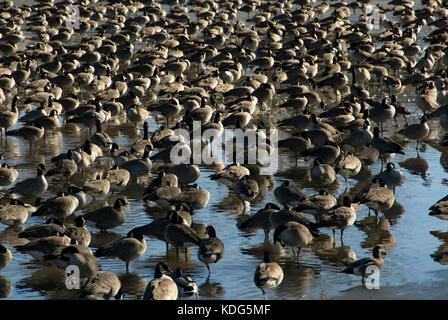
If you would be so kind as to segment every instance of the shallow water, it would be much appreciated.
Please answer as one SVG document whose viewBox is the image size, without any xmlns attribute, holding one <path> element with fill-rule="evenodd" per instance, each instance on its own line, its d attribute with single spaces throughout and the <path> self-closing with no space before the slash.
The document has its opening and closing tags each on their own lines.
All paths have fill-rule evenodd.
<svg viewBox="0 0 448 320">
<path fill-rule="evenodd" d="M 166 261 L 171 268 L 180 267 L 193 277 L 199 288 L 199 299 L 263 299 L 261 292 L 253 283 L 253 273 L 263 257 L 263 251 L 267 249 L 272 253 L 272 258 L 282 265 L 285 275 L 282 284 L 266 293 L 270 299 L 330 299 L 347 295 L 347 292 L 357 292 L 355 298 L 373 294 L 360 287 L 360 278 L 338 273 L 350 259 L 370 256 L 374 244 L 381 243 L 388 253 L 380 277 L 381 288 L 393 298 L 435 299 L 448 297 L 442 281 L 446 281 L 446 277 L 442 277 L 446 267 L 433 260 L 430 255 L 436 252 L 445 251 L 448 244 L 448 224 L 428 215 L 428 208 L 448 192 L 448 154 L 437 149 L 437 143 L 426 143 L 417 156 L 414 141 L 407 146 L 405 155 L 398 155 L 392 160 L 405 175 L 405 183 L 396 189 L 396 203 L 392 209 L 383 214 L 391 223 L 390 231 L 376 232 L 365 232 L 366 227 L 351 226 L 344 234 L 344 246 L 340 247 L 338 231 L 336 240 L 338 245 L 333 249 L 331 231 L 323 230 L 321 236 L 301 252 L 299 266 L 294 262 L 290 251 L 273 244 L 263 244 L 264 236 L 262 231 L 248 232 L 237 229 L 237 222 L 242 209 L 233 192 L 226 186 L 211 180 L 207 177 L 215 172 L 214 168 L 201 166 L 201 176 L 198 182 L 199 186 L 208 190 L 211 195 L 209 204 L 193 216 L 194 223 L 215 226 L 218 236 L 225 244 L 225 255 L 219 263 L 211 266 L 212 273 L 209 277 L 205 266 L 197 259 L 197 248 L 188 249 L 187 260 L 182 253 L 178 258 L 172 249 L 166 255 L 164 242 L 146 238 L 148 249 L 140 259 L 131 263 L 130 273 L 126 275 L 124 263 L 118 260 L 100 258 L 102 269 L 115 272 L 121 279 L 126 299 L 137 299 L 141 297 L 147 282 L 152 279 L 155 265 L 160 261 Z M 64 271 L 51 268 L 35 261 L 29 256 L 15 252 L 13 246 L 27 242 L 16 237 L 19 230 L 0 225 L 0 241 L 13 251 L 13 260 L 9 266 L 0 271 L 0 299 L 32 299 L 73 298 L 70 292 L 64 289 Z M 24 141 L 11 137 L 0 145 L 0 152 L 7 156 L 7 163 L 19 169 L 19 181 L 34 175 L 36 164 L 43 162 L 49 164 L 50 158 L 84 142 L 88 134 L 86 127 L 67 126 L 32 148 Z M 91 224 L 87 225 L 92 234 L 92 248 L 96 248 L 125 234 L 134 227 L 148 223 L 159 215 L 154 203 L 145 203 L 142 199 L 143 184 L 137 185 L 129 184 L 125 194 L 131 204 L 124 224 L 106 233 L 99 233 Z M 299 160 L 300 168 L 296 168 L 294 155 L 282 151 L 279 156 L 279 169 L 264 198 L 258 199 L 251 206 L 252 214 L 269 202 L 276 202 L 272 191 L 286 178 L 303 187 L 307 195 L 316 194 L 316 189 L 311 188 L 302 180 L 310 161 Z M 121 125 L 106 124 L 105 129 L 123 151 L 142 135 L 134 125 L 125 123 Z M 399 97 L 414 113 L 408 118 L 409 123 L 418 123 L 421 113 L 413 103 L 414 97 L 410 92 Z M 65 189 L 65 181 L 53 177 L 49 180 L 50 188 L 44 196 L 48 197 Z M 357 222 L 367 226 L 372 224 L 372 217 L 368 218 L 368 208 L 362 207 L 357 213 Z M 355 179 L 349 179 L 348 193 L 354 194 L 362 185 Z M 339 187 L 333 194 L 338 197 L 344 192 L 345 184 L 342 176 L 338 176 Z M 43 222 L 42 218 L 30 217 L 22 228 Z M 100 160 L 103 169 L 114 159 L 106 157 Z M 104 205 L 104 201 L 99 200 L 90 204 L 87 209 Z M 370 167 L 373 174 L 379 173 L 380 166 L 379 162 Z M 160 125 L 150 119 L 150 132 Z M 109 204 L 113 204 L 117 194 L 105 199 Z M 438 123 L 432 120 L 431 127 L 438 131 Z M 387 137 L 394 132 L 395 127 L 388 127 Z M 376 298 L 384 297 L 379 289 Z M 420 287 L 430 288 L 426 290 L 415 290 Z M 81 182 L 79 175 L 73 181 Z M 90 173 L 93 177 L 96 171 L 92 169 Z M 366 181 L 360 173 L 359 180 Z M 435 136 L 443 136 L 443 131 Z"/>
</svg>

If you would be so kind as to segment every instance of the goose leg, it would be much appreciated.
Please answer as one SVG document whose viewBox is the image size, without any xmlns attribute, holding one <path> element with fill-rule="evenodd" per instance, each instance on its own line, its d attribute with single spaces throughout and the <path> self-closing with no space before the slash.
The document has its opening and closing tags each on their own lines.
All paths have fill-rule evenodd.
<svg viewBox="0 0 448 320">
<path fill-rule="evenodd" d="M 126 273 L 129 273 L 129 262 L 126 262 Z"/>
<path fill-rule="evenodd" d="M 268 300 L 267 296 L 264 290 L 265 289 L 261 289 L 263 293 L 265 300 Z"/>
<path fill-rule="evenodd" d="M 343 235 L 344 229 L 341 229 L 341 239 L 340 237 L 341 243 L 341 247 L 343 247 Z"/>
</svg>

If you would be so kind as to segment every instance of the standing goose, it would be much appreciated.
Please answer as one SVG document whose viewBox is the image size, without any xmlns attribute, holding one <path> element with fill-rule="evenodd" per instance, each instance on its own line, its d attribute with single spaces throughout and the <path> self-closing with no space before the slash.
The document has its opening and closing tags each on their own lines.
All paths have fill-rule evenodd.
<svg viewBox="0 0 448 320">
<path fill-rule="evenodd" d="M 0 270 L 6 267 L 11 262 L 12 258 L 12 256 L 11 251 L 2 245 L 0 243 Z"/>
<path fill-rule="evenodd" d="M 19 200 L 15 199 L 11 199 L 10 203 L 7 205 L 3 205 L 0 209 L 0 223 L 10 226 L 24 224 L 28 217 L 28 210 L 23 202 Z"/>
<path fill-rule="evenodd" d="M 374 122 L 380 125 L 381 129 L 382 132 L 383 130 L 383 123 L 393 119 L 396 111 L 395 112 L 395 107 L 391 104 L 388 103 L 388 98 L 383 98 L 382 103 L 370 109 L 369 110 L 369 119 Z"/>
<path fill-rule="evenodd" d="M 66 158 L 62 159 L 56 161 L 53 167 L 48 170 L 47 175 L 49 177 L 56 174 L 61 174 L 65 177 L 66 177 L 68 183 L 68 178 L 76 173 L 78 169 L 78 167 L 76 163 L 73 159 L 73 150 L 69 149 L 66 154 Z"/>
<path fill-rule="evenodd" d="M 270 221 L 270 217 L 271 213 L 280 211 L 280 208 L 276 205 L 272 203 L 267 203 L 263 209 L 261 209 L 255 214 L 250 216 L 241 223 L 239 224 L 239 228 L 244 229 L 246 228 L 251 229 L 263 229 L 265 234 L 264 242 L 269 242 L 269 233 L 272 228 L 271 222 Z"/>
<path fill-rule="evenodd" d="M 430 118 L 428 114 L 424 114 L 421 119 L 420 123 L 418 124 L 413 124 L 404 128 L 399 131 L 398 132 L 398 133 L 403 135 L 407 138 L 412 140 L 416 140 L 417 142 L 416 150 L 418 151 L 418 144 L 427 137 L 430 131 L 430 129 L 427 123 L 427 122 Z"/>
<path fill-rule="evenodd" d="M 208 238 L 201 239 L 199 245 L 198 256 L 199 260 L 203 262 L 206 266 L 210 275 L 210 269 L 209 264 L 216 263 L 223 257 L 224 253 L 224 245 L 220 239 L 216 237 L 216 232 L 213 226 L 206 226 L 206 233 L 208 234 Z"/>
<path fill-rule="evenodd" d="M 343 199 L 343 205 L 337 206 L 329 210 L 320 216 L 317 223 L 317 227 L 326 227 L 332 229 L 334 241 L 335 241 L 335 230 L 340 228 L 341 232 L 341 247 L 343 244 L 343 234 L 344 230 L 351 226 L 355 222 L 356 218 L 356 212 L 352 206 L 350 198 L 346 195 Z"/>
<path fill-rule="evenodd" d="M 149 128 L 148 122 L 145 121 L 143 127 L 143 139 L 135 142 L 132 146 L 131 148 L 132 148 L 137 152 L 141 154 L 143 154 L 147 145 L 150 145 L 152 149 L 153 148 L 151 140 L 149 136 Z"/>
<path fill-rule="evenodd" d="M 302 202 L 298 207 L 294 208 L 294 211 L 306 213 L 311 214 L 316 218 L 316 221 L 318 221 L 319 216 L 323 213 L 337 205 L 337 199 L 326 191 L 321 189 L 318 194 L 310 197 Z"/>
<path fill-rule="evenodd" d="M 386 170 L 379 174 L 378 177 L 380 180 L 384 181 L 387 186 L 395 191 L 395 187 L 400 185 L 402 184 L 404 180 L 404 176 L 402 172 L 397 168 L 396 167 L 394 163 L 390 162 L 386 164 Z"/>
<path fill-rule="evenodd" d="M 197 301 L 199 299 L 198 294 L 198 289 L 196 284 L 193 280 L 191 276 L 187 275 L 184 275 L 183 270 L 179 268 L 177 268 L 174 280 L 178 288 L 178 295 L 180 298 L 185 297 L 189 297 L 193 295 L 195 295 Z"/>
<path fill-rule="evenodd" d="M 6 163 L 2 163 L 0 167 L 0 186 L 6 186 L 10 185 L 15 182 L 15 181 L 18 177 L 18 171 L 14 168 L 9 167 Z"/>
<path fill-rule="evenodd" d="M 379 186 L 374 186 L 370 188 L 367 192 L 360 196 L 359 203 L 368 205 L 369 209 L 374 210 L 376 216 L 378 216 L 378 211 L 385 211 L 391 208 L 395 201 L 395 196 L 392 190 L 387 187 L 383 180 L 379 180 Z"/>
<path fill-rule="evenodd" d="M 258 184 L 255 180 L 247 178 L 250 176 L 246 175 L 236 184 L 235 190 L 238 197 L 243 203 L 243 215 L 246 211 L 246 202 L 249 202 L 253 200 L 257 197 L 259 192 L 259 188 Z"/>
<path fill-rule="evenodd" d="M 9 192 L 14 193 L 18 193 L 24 196 L 35 197 L 39 197 L 47 191 L 48 185 L 47 181 L 44 175 L 46 170 L 44 164 L 39 164 L 37 167 L 37 176 L 33 178 L 29 178 L 22 181 L 18 183 L 13 187 L 9 189 Z"/>
<path fill-rule="evenodd" d="M 109 206 L 103 207 L 93 211 L 87 213 L 83 215 L 84 219 L 88 221 L 92 221 L 96 223 L 95 226 L 97 228 L 101 231 L 105 231 L 116 227 L 123 224 L 126 218 L 125 214 L 122 208 L 123 206 L 127 205 L 126 201 L 119 197 L 115 202 L 113 207 Z"/>
<path fill-rule="evenodd" d="M 375 266 L 379 271 L 383 267 L 384 261 L 382 255 L 387 255 L 387 254 L 380 245 L 376 245 L 373 250 L 373 257 L 361 259 L 349 264 L 345 269 L 340 272 L 343 273 L 352 274 L 362 276 L 362 284 L 365 285 L 365 277 L 370 275 L 366 273 L 369 266 Z"/>
<path fill-rule="evenodd" d="M 370 143 L 372 147 L 377 149 L 379 151 L 380 155 L 381 162 L 383 168 L 383 160 L 381 156 L 387 154 L 392 154 L 397 153 L 405 155 L 404 150 L 400 145 L 393 141 L 387 138 L 384 138 L 380 137 L 380 130 L 377 126 L 374 129 L 374 136 Z"/>
<path fill-rule="evenodd" d="M 278 202 L 282 205 L 287 205 L 296 206 L 298 205 L 308 197 L 298 188 L 291 186 L 289 181 L 285 180 L 282 184 L 282 185 L 278 187 L 274 190 L 274 194 Z"/>
<path fill-rule="evenodd" d="M 120 165 L 120 168 L 124 169 L 128 171 L 129 171 L 131 179 L 135 182 L 136 182 L 138 177 L 141 177 L 146 175 L 151 172 L 152 164 L 149 155 L 152 150 L 152 149 L 151 145 L 146 145 L 144 151 L 144 153 L 141 159 L 138 159 L 130 160 Z"/>
<path fill-rule="evenodd" d="M 113 272 L 98 270 L 93 275 L 89 277 L 83 285 L 81 289 L 81 297 L 97 298 L 104 299 L 109 299 L 112 297 L 118 299 L 122 298 L 121 283 L 119 279 Z"/>
<path fill-rule="evenodd" d="M 135 260 L 141 257 L 145 252 L 147 247 L 146 242 L 142 234 L 139 233 L 132 229 L 127 235 L 101 247 L 94 253 L 95 257 L 118 258 L 126 263 L 126 272 L 129 272 L 129 266 L 130 262 Z"/>
<path fill-rule="evenodd" d="M 33 141 L 37 141 L 41 139 L 44 135 L 44 129 L 41 125 L 37 124 L 34 125 L 27 125 L 15 130 L 6 131 L 5 135 L 8 136 L 15 136 L 20 137 L 24 139 L 29 140 L 30 146 L 31 149 Z"/>
<path fill-rule="evenodd" d="M 264 289 L 274 288 L 281 284 L 282 280 L 283 280 L 284 274 L 283 270 L 279 264 L 275 262 L 271 262 L 268 252 L 264 252 L 264 257 L 263 262 L 258 265 L 255 271 L 254 276 L 254 282 L 257 287 L 262 291 L 264 296 L 266 300 L 268 299 Z"/>
<path fill-rule="evenodd" d="M 0 133 L 2 137 L 3 135 L 3 128 L 6 133 L 6 130 L 16 124 L 18 119 L 19 113 L 18 109 L 17 108 L 17 100 L 20 98 L 16 95 L 15 95 L 12 101 L 11 107 L 11 111 L 4 111 L 0 113 Z"/>
<path fill-rule="evenodd" d="M 143 300 L 177 300 L 178 294 L 178 289 L 177 285 L 173 279 L 164 273 L 170 272 L 171 274 L 172 272 L 165 263 L 159 262 L 156 266 L 153 281 L 149 282 L 147 286 L 143 296 Z"/>
<path fill-rule="evenodd" d="M 60 192 L 57 197 L 52 199 L 48 200 L 42 205 L 34 212 L 33 211 L 32 216 L 38 216 L 51 217 L 55 218 L 64 222 L 66 218 L 72 214 L 75 211 L 79 204 L 79 202 L 77 198 L 71 195 L 66 195 L 62 192 Z"/>
<path fill-rule="evenodd" d="M 334 170 L 333 167 L 327 164 L 323 163 L 322 162 L 319 158 L 314 159 L 314 164 L 311 170 L 311 177 L 312 183 L 320 187 L 327 187 L 334 182 L 337 178 Z"/>
<path fill-rule="evenodd" d="M 99 269 L 100 265 L 96 257 L 88 250 L 82 250 L 79 246 L 75 245 L 71 245 L 62 249 L 59 255 L 51 254 L 44 257 L 44 258 L 47 263 L 54 265 L 64 270 L 69 266 L 75 266 L 79 268 L 80 276 L 82 278 L 90 277 Z"/>
<path fill-rule="evenodd" d="M 281 247 L 290 246 L 292 249 L 294 258 L 297 262 L 299 257 L 301 248 L 305 247 L 309 245 L 313 239 L 313 237 L 307 227 L 300 223 L 295 221 L 291 221 L 279 226 L 275 229 L 274 236 L 274 244 L 278 242 L 283 246 Z M 299 249 L 296 255 L 295 248 Z"/>
<path fill-rule="evenodd" d="M 187 254 L 187 247 L 192 246 L 199 246 L 201 239 L 195 230 L 183 224 L 183 218 L 175 211 L 170 211 L 169 213 L 170 223 L 165 227 L 164 232 L 164 236 L 166 243 L 170 244 L 176 248 L 176 254 L 177 256 L 180 248 L 185 247 L 185 254 Z"/>
<path fill-rule="evenodd" d="M 122 189 L 127 185 L 130 179 L 130 172 L 124 169 L 120 169 L 115 163 L 105 174 L 105 178 L 109 181 L 110 185 L 110 189 L 112 192 L 115 191 Z"/>
<path fill-rule="evenodd" d="M 336 164 L 335 172 L 343 176 L 345 180 L 346 184 L 346 188 L 348 186 L 348 182 L 347 177 L 352 177 L 358 174 L 362 168 L 362 164 L 359 158 L 353 155 L 347 154 L 339 161 L 337 165 Z"/>
<path fill-rule="evenodd" d="M 90 142 L 96 145 L 102 149 L 103 150 L 112 144 L 112 140 L 108 134 L 107 133 L 103 131 L 101 122 L 98 118 L 95 123 L 96 127 L 96 133 L 91 136 L 90 141 Z"/>
<path fill-rule="evenodd" d="M 165 102 L 149 106 L 147 109 L 148 111 L 155 112 L 162 114 L 165 118 L 165 123 L 166 127 L 169 127 L 170 121 L 172 119 L 180 112 L 181 108 L 179 102 L 179 100 L 175 98 L 171 98 L 171 99 Z"/>
<path fill-rule="evenodd" d="M 86 221 L 85 221 L 84 217 L 80 216 L 79 216 L 74 219 L 75 225 L 73 226 L 69 226 L 65 232 L 64 235 L 68 236 L 70 239 L 75 240 L 80 245 L 88 247 L 91 241 L 91 235 L 89 231 L 85 226 Z"/>
</svg>

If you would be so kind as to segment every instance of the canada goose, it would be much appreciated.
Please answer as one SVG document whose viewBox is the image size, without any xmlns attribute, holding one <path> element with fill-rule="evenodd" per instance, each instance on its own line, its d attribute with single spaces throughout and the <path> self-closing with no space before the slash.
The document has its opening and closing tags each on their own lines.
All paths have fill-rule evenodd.
<svg viewBox="0 0 448 320">
<path fill-rule="evenodd" d="M 37 141 L 43 137 L 44 135 L 44 129 L 41 125 L 37 124 L 33 125 L 27 125 L 15 130 L 6 131 L 5 135 L 8 136 L 13 136 L 20 137 L 29 141 L 30 145 L 30 149 L 32 147 L 32 143 Z"/>
<path fill-rule="evenodd" d="M 319 216 L 317 224 L 318 227 L 326 227 L 332 229 L 334 241 L 335 241 L 335 230 L 340 228 L 341 232 L 341 247 L 343 244 L 343 234 L 344 230 L 351 226 L 355 222 L 356 218 L 356 212 L 352 206 L 350 198 L 346 195 L 343 199 L 343 205 L 333 207 L 323 214 Z"/>
<path fill-rule="evenodd" d="M 152 179 L 150 183 L 143 194 L 144 195 L 146 195 L 154 193 L 159 187 L 163 187 L 170 186 L 176 187 L 179 185 L 177 176 L 174 174 L 168 174 L 163 171 L 161 172 L 160 172 L 157 178 Z"/>
<path fill-rule="evenodd" d="M 370 128 L 370 124 L 369 120 L 364 120 L 362 129 L 354 131 L 346 138 L 342 141 L 343 148 L 348 150 L 349 149 L 344 147 L 348 146 L 346 147 L 351 147 L 353 150 L 350 151 L 355 151 L 360 147 L 364 146 L 368 143 L 370 143 L 373 138 L 373 135 L 369 129 Z"/>
<path fill-rule="evenodd" d="M 199 246 L 201 238 L 194 229 L 183 224 L 183 220 L 181 216 L 175 211 L 170 211 L 169 213 L 170 223 L 165 227 L 164 232 L 164 236 L 166 243 L 170 244 L 176 248 L 176 254 L 177 256 L 180 248 L 185 246 L 185 255 L 187 252 L 187 247 L 192 246 Z"/>
<path fill-rule="evenodd" d="M 109 181 L 110 185 L 110 189 L 111 191 L 115 191 L 124 188 L 128 183 L 130 179 L 130 172 L 124 169 L 120 169 L 115 163 L 105 174 L 105 178 Z"/>
<path fill-rule="evenodd" d="M 314 238 L 307 227 L 298 222 L 294 221 L 290 221 L 277 227 L 274 233 L 274 244 L 278 242 L 283 246 L 281 247 L 290 246 L 293 252 L 294 260 L 298 261 L 299 256 L 301 248 L 308 246 Z M 296 255 L 295 248 L 299 249 Z"/>
<path fill-rule="evenodd" d="M 1 131 L 0 133 L 3 137 L 3 128 L 6 133 L 6 130 L 17 123 L 19 112 L 17 108 L 17 102 L 19 98 L 16 94 L 12 101 L 11 106 L 11 110 L 9 111 L 4 111 L 0 113 L 0 127 Z"/>
<path fill-rule="evenodd" d="M 103 231 L 114 228 L 118 226 L 123 224 L 126 218 L 125 214 L 123 211 L 122 207 L 127 205 L 127 202 L 121 198 L 118 198 L 115 202 L 113 207 L 108 206 L 83 214 L 84 220 L 96 222 L 95 227 Z"/>
<path fill-rule="evenodd" d="M 151 140 L 149 136 L 148 122 L 145 121 L 143 127 L 143 133 L 144 131 L 143 139 L 135 142 L 131 147 L 132 148 L 137 152 L 143 155 L 146 145 L 150 145 L 153 148 Z"/>
<path fill-rule="evenodd" d="M 110 137 L 107 133 L 103 131 L 101 122 L 98 118 L 95 123 L 96 129 L 96 133 L 91 136 L 90 141 L 92 143 L 98 146 L 102 149 L 104 150 L 105 147 L 113 143 Z"/>
<path fill-rule="evenodd" d="M 337 200 L 335 197 L 324 190 L 320 190 L 318 194 L 310 197 L 306 199 L 298 206 L 292 209 L 297 212 L 301 212 L 311 214 L 316 218 L 316 221 L 318 221 L 319 216 L 323 213 L 337 205 Z"/>
<path fill-rule="evenodd" d="M 0 186 L 6 186 L 10 185 L 15 182 L 15 181 L 18 177 L 18 171 L 14 168 L 9 167 L 6 163 L 2 163 L 0 166 Z"/>
<path fill-rule="evenodd" d="M 182 163 L 172 166 L 168 169 L 166 171 L 167 174 L 173 174 L 177 176 L 178 180 L 178 184 L 181 186 L 185 186 L 189 184 L 194 183 L 200 176 L 200 171 L 199 167 L 195 164 L 187 164 Z"/>
<path fill-rule="evenodd" d="M 387 154 L 397 153 L 405 155 L 404 150 L 400 145 L 393 141 L 388 138 L 384 138 L 380 137 L 380 129 L 376 126 L 374 129 L 374 136 L 370 143 L 372 147 L 377 149 L 379 151 L 382 164 L 383 164 L 382 155 Z"/>
<path fill-rule="evenodd" d="M 416 140 L 417 142 L 416 150 L 418 150 L 418 146 L 419 142 L 423 140 L 428 136 L 430 129 L 427 123 L 429 119 L 429 115 L 425 114 L 424 114 L 421 119 L 420 123 L 418 124 L 413 124 L 404 128 L 399 131 L 398 132 L 398 133 L 403 135 L 407 138 L 412 140 Z"/>
<path fill-rule="evenodd" d="M 79 268 L 80 276 L 82 278 L 90 277 L 99 269 L 100 265 L 97 259 L 90 251 L 90 249 L 86 250 L 82 250 L 80 246 L 74 245 L 69 245 L 69 246 L 62 248 L 60 253 L 52 253 L 48 255 L 44 256 L 44 260 L 51 265 L 54 265 L 64 270 L 69 266 L 73 265 Z"/>
<path fill-rule="evenodd" d="M 209 264 L 216 263 L 223 257 L 224 253 L 224 245 L 221 240 L 217 238 L 215 228 L 212 226 L 206 226 L 206 233 L 208 234 L 208 238 L 201 239 L 199 243 L 198 257 L 200 261 L 202 261 L 206 266 L 210 275 L 210 269 Z"/>
<path fill-rule="evenodd" d="M 16 185 L 8 190 L 11 193 L 18 193 L 24 196 L 35 197 L 39 197 L 47 191 L 48 185 L 47 181 L 44 174 L 46 170 L 44 164 L 39 164 L 37 167 L 37 176 L 33 178 L 29 178 L 17 183 Z"/>
<path fill-rule="evenodd" d="M 258 184 L 255 180 L 248 178 L 250 176 L 246 175 L 237 182 L 235 189 L 235 191 L 239 199 L 242 201 L 243 205 L 243 215 L 246 211 L 246 202 L 248 202 L 252 201 L 256 198 L 257 198 L 259 192 L 259 188 Z"/>
<path fill-rule="evenodd" d="M 87 228 L 85 226 L 86 221 L 85 221 L 84 217 L 80 216 L 79 216 L 74 219 L 75 225 L 73 226 L 68 226 L 64 234 L 64 235 L 68 236 L 70 239 L 75 240 L 80 245 L 88 247 L 90 243 L 91 239 L 91 235 Z"/>
<path fill-rule="evenodd" d="M 49 218 L 44 224 L 34 225 L 29 227 L 23 231 L 18 234 L 18 238 L 25 238 L 29 240 L 34 240 L 39 238 L 43 238 L 60 234 L 61 235 L 65 233 L 66 229 L 60 221 L 53 218 Z"/>
<path fill-rule="evenodd" d="M 390 162 L 386 164 L 386 170 L 379 174 L 378 176 L 379 180 L 380 180 L 384 181 L 386 185 L 394 190 L 395 190 L 395 187 L 401 185 L 404 181 L 404 176 L 402 172 L 397 168 L 396 168 L 394 163 Z"/>
<path fill-rule="evenodd" d="M 167 182 L 165 186 L 162 187 L 162 186 L 154 190 L 149 196 L 144 199 L 156 202 L 160 206 L 165 208 L 169 206 L 171 202 L 177 198 L 181 195 L 181 189 L 177 187 L 177 182 L 175 185 L 171 185 L 171 183 Z"/>
<path fill-rule="evenodd" d="M 3 205 L 0 209 L 0 223 L 11 226 L 16 225 L 24 224 L 28 217 L 28 210 L 22 201 L 16 199 L 12 199 L 8 205 Z"/>
<path fill-rule="evenodd" d="M 119 279 L 113 272 L 107 271 L 97 270 L 93 275 L 89 277 L 83 285 L 81 289 L 81 297 L 88 297 L 105 299 L 109 300 L 112 296 L 117 299 L 121 299 L 122 295 L 121 287 L 121 283 Z"/>
<path fill-rule="evenodd" d="M 264 257 L 263 262 L 258 265 L 255 271 L 254 276 L 254 282 L 257 287 L 261 289 L 266 300 L 268 299 L 264 289 L 274 288 L 281 284 L 282 280 L 283 280 L 284 274 L 283 270 L 279 264 L 271 261 L 268 252 L 264 252 Z"/>
<path fill-rule="evenodd" d="M 24 245 L 19 245 L 14 247 L 17 251 L 22 253 L 26 253 L 30 255 L 37 260 L 43 260 L 44 256 L 48 255 L 54 252 L 57 248 L 61 247 L 65 247 L 69 245 L 71 241 L 69 237 L 65 236 L 56 235 L 37 239 L 31 241 Z"/>
<path fill-rule="evenodd" d="M 135 231 L 130 231 L 127 235 L 116 240 L 99 248 L 95 253 L 95 257 L 118 258 L 126 263 L 126 272 L 129 272 L 129 266 L 130 262 L 135 260 L 142 256 L 147 249 L 146 242 L 143 236 L 139 233 Z"/>
<path fill-rule="evenodd" d="M 335 143 L 330 141 L 326 141 L 324 145 L 317 146 L 315 147 L 301 152 L 301 156 L 319 158 L 321 162 L 327 164 L 335 162 L 337 158 L 338 158 L 340 154 L 340 150 L 339 146 Z"/>
<path fill-rule="evenodd" d="M 87 202 L 87 200 L 86 195 L 82 189 L 73 185 L 72 185 L 68 188 L 67 193 L 69 195 L 71 195 L 77 198 L 78 200 L 78 207 L 74 210 L 76 211 L 82 209 L 86 206 Z"/>
<path fill-rule="evenodd" d="M 434 216 L 442 220 L 448 220 L 448 212 L 447 208 L 448 202 L 447 203 L 448 198 L 445 196 L 429 208 L 430 212 L 429 214 L 430 216 Z"/>
<path fill-rule="evenodd" d="M 291 186 L 289 181 L 285 180 L 281 185 L 274 190 L 274 194 L 278 202 L 282 205 L 287 205 L 296 206 L 298 205 L 307 198 L 305 194 L 299 188 Z"/>
<path fill-rule="evenodd" d="M 11 251 L 4 246 L 0 244 L 0 270 L 4 268 L 9 265 L 9 264 L 12 260 L 12 256 Z"/>
<path fill-rule="evenodd" d="M 110 189 L 110 184 L 109 180 L 105 179 L 102 179 L 100 175 L 97 175 L 96 179 L 86 183 L 83 187 L 83 191 L 87 194 L 92 196 L 95 200 L 96 197 L 103 197 L 107 195 Z"/>
<path fill-rule="evenodd" d="M 301 213 L 290 209 L 291 208 L 286 204 L 284 210 L 272 211 L 269 217 L 270 224 L 273 229 L 275 229 L 281 225 L 291 221 L 294 221 L 302 224 L 308 228 L 312 235 L 317 236 L 318 234 L 318 230 L 316 224 L 310 220 Z"/>
<path fill-rule="evenodd" d="M 340 159 L 340 160 L 337 164 L 335 170 L 336 173 L 340 174 L 344 177 L 346 184 L 347 187 L 348 185 L 347 177 L 351 177 L 357 175 L 360 171 L 362 167 L 362 164 L 359 158 L 353 155 L 347 154 Z"/>
<path fill-rule="evenodd" d="M 223 183 L 228 185 L 231 186 L 245 176 L 250 174 L 249 170 L 245 167 L 238 163 L 234 163 L 230 165 L 229 165 L 225 168 L 221 170 L 210 176 L 211 181 L 212 180 L 216 180 Z"/>
<path fill-rule="evenodd" d="M 164 116 L 166 120 L 165 123 L 166 127 L 169 127 L 170 121 L 173 118 L 180 112 L 181 108 L 179 102 L 179 100 L 175 98 L 171 98 L 171 99 L 165 102 L 149 106 L 147 108 L 148 111 L 160 113 Z"/>
<path fill-rule="evenodd" d="M 383 266 L 384 262 L 382 255 L 387 255 L 387 254 L 380 245 L 376 245 L 373 250 L 373 257 L 360 259 L 350 264 L 340 272 L 342 273 L 353 274 L 362 276 L 362 284 L 365 285 L 365 277 L 372 274 L 367 273 L 370 266 L 375 266 L 379 272 Z"/>
<path fill-rule="evenodd" d="M 311 179 L 312 183 L 320 187 L 327 187 L 334 182 L 337 178 L 334 170 L 333 167 L 327 164 L 324 163 L 323 164 L 319 157 L 314 160 L 313 166 L 311 169 Z"/>
<path fill-rule="evenodd" d="M 80 203 L 76 197 L 70 195 L 66 195 L 62 192 L 60 192 L 57 197 L 52 199 L 48 200 L 42 205 L 34 212 L 33 211 L 32 216 L 40 216 L 51 217 L 55 218 L 64 222 L 66 217 L 70 216 L 76 209 Z"/>
<path fill-rule="evenodd" d="M 130 160 L 120 165 L 120 168 L 124 169 L 128 171 L 129 171 L 131 179 L 135 182 L 136 182 L 138 177 L 141 177 L 146 175 L 151 172 L 150 171 L 152 167 L 152 164 L 149 155 L 152 150 L 152 149 L 151 145 L 146 145 L 144 151 L 144 153 L 141 159 Z"/>
<path fill-rule="evenodd" d="M 56 162 L 53 167 L 48 170 L 46 174 L 47 178 L 48 177 L 52 176 L 56 174 L 61 174 L 67 178 L 67 182 L 70 176 L 72 176 L 78 171 L 78 167 L 76 163 L 73 159 L 73 152 L 71 149 L 67 151 L 65 159 L 61 159 Z"/>
<path fill-rule="evenodd" d="M 359 203 L 368 205 L 369 209 L 374 210 L 376 216 L 378 216 L 378 211 L 386 211 L 392 207 L 395 201 L 395 196 L 392 190 L 388 188 L 382 180 L 379 180 L 379 186 L 374 186 L 370 188 L 367 192 L 361 195 L 359 199 L 357 199 Z"/>
<path fill-rule="evenodd" d="M 180 298 L 185 297 L 189 297 L 193 295 L 195 295 L 197 301 L 199 299 L 198 294 L 198 289 L 196 284 L 193 280 L 190 275 L 184 275 L 183 269 L 177 268 L 175 273 L 175 277 L 174 280 L 178 288 L 178 295 Z"/>
<path fill-rule="evenodd" d="M 208 203 L 210 199 L 210 193 L 206 189 L 200 188 L 196 183 L 190 187 L 188 187 L 182 190 L 181 194 L 174 198 L 173 201 L 175 203 L 184 203 L 188 205 L 192 210 L 199 210 L 205 207 Z"/>
<path fill-rule="evenodd" d="M 143 300 L 177 300 L 178 294 L 178 289 L 177 285 L 173 279 L 169 276 L 164 273 L 168 272 L 173 273 L 166 264 L 160 261 L 156 266 L 153 280 L 149 282 L 147 286 L 143 296 Z"/>
</svg>

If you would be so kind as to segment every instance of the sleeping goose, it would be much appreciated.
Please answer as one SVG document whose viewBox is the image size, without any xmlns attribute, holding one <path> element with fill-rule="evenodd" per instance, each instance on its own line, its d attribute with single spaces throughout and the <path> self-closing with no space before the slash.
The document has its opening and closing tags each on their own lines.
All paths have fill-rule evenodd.
<svg viewBox="0 0 448 320">
<path fill-rule="evenodd" d="M 176 282 L 169 276 L 165 274 L 168 272 L 173 273 L 164 262 L 159 262 L 156 266 L 153 280 L 149 282 L 147 286 L 143 296 L 143 300 L 177 300 L 178 294 L 178 288 Z"/>
</svg>

